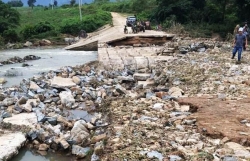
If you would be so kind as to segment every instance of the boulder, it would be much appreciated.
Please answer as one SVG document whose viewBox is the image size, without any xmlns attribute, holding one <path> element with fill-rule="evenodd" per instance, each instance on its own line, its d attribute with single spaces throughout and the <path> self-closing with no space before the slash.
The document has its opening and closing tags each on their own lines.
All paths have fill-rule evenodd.
<svg viewBox="0 0 250 161">
<path fill-rule="evenodd" d="M 72 79 L 75 84 L 79 85 L 81 83 L 81 79 L 79 77 L 75 76 L 73 76 Z"/>
<path fill-rule="evenodd" d="M 89 138 L 90 134 L 87 128 L 87 124 L 84 120 L 80 120 L 76 122 L 75 123 L 71 131 L 71 140 L 72 140 L 76 143 L 78 144 L 84 142 L 84 140 L 87 140 Z"/>
<path fill-rule="evenodd" d="M 39 89 L 40 88 L 35 82 L 31 81 L 30 82 L 30 89 L 35 90 Z"/>
<path fill-rule="evenodd" d="M 25 41 L 27 42 L 22 45 L 25 47 L 29 47 L 33 45 L 33 43 L 28 41 Z"/>
<path fill-rule="evenodd" d="M 61 146 L 65 149 L 66 149 L 70 146 L 68 142 L 64 139 L 61 139 L 59 142 Z"/>
<path fill-rule="evenodd" d="M 32 111 L 32 108 L 38 106 L 39 102 L 39 100 L 35 99 L 28 99 L 25 105 L 22 105 L 22 107 L 23 107 L 25 111 L 30 112 Z"/>
<path fill-rule="evenodd" d="M 171 88 L 170 88 L 168 93 L 170 93 L 168 94 L 172 96 L 173 97 L 177 97 L 175 98 L 181 97 L 184 93 L 184 91 L 178 87 L 173 87 Z"/>
<path fill-rule="evenodd" d="M 246 148 L 239 144 L 234 142 L 227 142 L 226 144 L 225 142 L 224 148 L 231 149 L 234 151 L 234 155 L 232 155 L 238 157 L 243 158 L 250 159 L 250 153 Z"/>
<path fill-rule="evenodd" d="M 15 101 L 15 99 L 13 98 L 5 98 L 2 103 L 3 103 L 4 106 L 7 106 L 14 105 Z"/>
<path fill-rule="evenodd" d="M 60 100 L 61 98 L 61 103 L 67 107 L 71 108 L 74 104 L 75 102 L 75 100 L 71 92 L 69 91 L 63 91 L 59 94 Z"/>
</svg>

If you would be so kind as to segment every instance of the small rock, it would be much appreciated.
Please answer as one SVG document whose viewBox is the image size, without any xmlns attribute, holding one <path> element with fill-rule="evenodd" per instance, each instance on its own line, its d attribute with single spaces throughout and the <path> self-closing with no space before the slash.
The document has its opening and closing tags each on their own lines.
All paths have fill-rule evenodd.
<svg viewBox="0 0 250 161">
<path fill-rule="evenodd" d="M 91 143 L 95 143 L 105 139 L 107 138 L 107 135 L 105 134 L 100 134 L 102 135 L 93 136 L 91 140 Z"/>
<path fill-rule="evenodd" d="M 40 144 L 39 147 L 39 149 L 37 150 L 42 151 L 47 151 L 49 147 L 48 145 L 44 144 Z"/>
<path fill-rule="evenodd" d="M 0 84 L 3 84 L 7 82 L 8 81 L 4 78 L 0 78 Z"/>
<path fill-rule="evenodd" d="M 103 153 L 104 147 L 103 141 L 99 141 L 101 142 L 96 142 L 94 149 L 94 153 L 98 155 L 101 155 Z"/>
<path fill-rule="evenodd" d="M 83 148 L 77 145 L 73 145 L 72 148 L 72 154 L 76 155 L 78 158 L 83 158 L 87 155 L 90 150 L 90 148 L 89 147 L 85 148 Z"/>
</svg>

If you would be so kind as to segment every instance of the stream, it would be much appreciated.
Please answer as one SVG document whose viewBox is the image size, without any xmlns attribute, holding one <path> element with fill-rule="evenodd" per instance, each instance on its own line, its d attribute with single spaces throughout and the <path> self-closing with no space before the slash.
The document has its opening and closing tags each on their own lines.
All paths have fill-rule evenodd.
<svg viewBox="0 0 250 161">
<path fill-rule="evenodd" d="M 26 67 L 22 67 L 22 63 L 18 63 L 14 64 L 0 66 L 0 78 L 5 78 L 8 82 L 2 85 L 4 87 L 10 87 L 14 86 L 19 85 L 22 79 L 28 79 L 43 72 L 47 72 L 51 70 L 56 70 L 64 66 L 72 66 L 81 65 L 91 61 L 97 60 L 97 51 L 73 51 L 65 50 L 59 47 L 52 47 L 50 48 L 44 48 L 26 49 L 6 50 L 0 51 L 0 61 L 6 60 L 13 57 L 17 56 L 22 58 L 28 55 L 33 55 L 41 57 L 41 59 L 37 60 L 28 61 L 24 62 L 30 66 Z M 11 159 L 11 161 L 68 161 L 75 160 L 75 158 L 71 156 L 67 156 L 67 153 L 58 153 L 48 152 L 42 155 L 29 149 L 25 147 L 20 150 L 18 155 Z M 68 117 L 72 118 L 76 117 L 81 118 L 90 119 L 91 115 L 90 115 L 85 111 L 81 111 L 73 110 L 69 112 L 72 114 Z M 12 77 L 6 76 L 5 75 L 7 71 L 13 69 L 17 70 L 20 75 Z"/>
<path fill-rule="evenodd" d="M 0 66 L 0 78 L 5 78 L 7 81 L 7 83 L 3 84 L 3 87 L 10 87 L 15 85 L 19 85 L 20 81 L 23 79 L 27 79 L 32 77 L 35 75 L 39 75 L 39 73 L 46 72 L 50 70 L 56 70 L 64 66 L 72 66 L 81 65 L 91 61 L 97 60 L 97 52 L 95 51 L 73 51 L 65 50 L 62 48 L 37 48 L 33 49 L 22 49 L 8 50 L 0 51 L 0 61 L 3 61 L 13 57 L 17 56 L 22 58 L 28 55 L 33 55 L 41 57 L 41 59 L 36 60 L 26 61 L 25 63 L 30 65 L 26 67 L 22 67 L 22 63 L 11 64 L 7 65 Z M 18 76 L 10 77 L 5 75 L 8 70 L 13 70 L 13 69 L 19 72 Z"/>
</svg>

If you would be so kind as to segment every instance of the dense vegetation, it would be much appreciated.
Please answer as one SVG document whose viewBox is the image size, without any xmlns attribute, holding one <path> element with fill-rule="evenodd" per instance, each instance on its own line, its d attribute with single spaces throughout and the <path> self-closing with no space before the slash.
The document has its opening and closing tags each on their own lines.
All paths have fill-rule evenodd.
<svg viewBox="0 0 250 161">
<path fill-rule="evenodd" d="M 6 3 L 12 7 L 22 7 L 23 6 L 23 2 L 18 0 L 14 1 L 8 1 L 10 2 Z"/>
<path fill-rule="evenodd" d="M 80 30 L 84 30 L 87 32 L 92 32 L 106 24 L 110 24 L 112 19 L 110 12 L 103 11 L 94 5 L 82 5 L 82 20 L 80 20 L 79 15 L 79 10 L 78 6 L 74 6 L 67 5 L 59 7 L 54 6 L 53 10 L 48 7 L 34 7 L 32 10 L 32 7 L 24 7 L 12 8 L 8 5 L 0 1 L 0 45 L 7 42 L 17 42 L 29 40 L 30 41 L 34 41 L 38 39 L 46 38 L 52 40 L 58 41 L 62 41 L 63 36 L 66 34 L 74 36 L 77 36 Z M 8 20 L 5 15 L 10 15 Z M 10 17 L 11 14 L 14 17 Z"/>
<path fill-rule="evenodd" d="M 219 33 L 222 37 L 226 37 L 227 33 L 232 33 L 234 27 L 238 24 L 242 26 L 244 21 L 248 20 L 248 15 L 250 15 L 250 0 L 118 0 L 115 2 L 109 2 L 109 0 L 94 0 L 92 4 L 83 4 L 81 9 L 83 17 L 81 22 L 79 16 L 79 10 L 75 0 L 70 0 L 70 4 L 56 7 L 55 3 L 53 11 L 50 7 L 33 6 L 35 0 L 27 0 L 31 7 L 16 7 L 12 9 L 10 6 L 0 1 L 0 44 L 8 42 L 22 41 L 35 39 L 48 38 L 53 38 L 60 39 L 64 33 L 76 36 L 81 29 L 91 32 L 106 24 L 111 23 L 111 15 L 109 11 L 119 12 L 126 14 L 136 14 L 139 19 L 144 20 L 150 20 L 153 25 L 161 24 L 163 28 L 168 29 L 177 24 L 178 28 L 174 31 L 188 31 L 193 36 L 204 36 L 208 37 L 215 33 Z"/>
<path fill-rule="evenodd" d="M 243 25 L 243 23 L 249 19 L 250 11 L 250 0 L 146 0 L 125 0 L 114 3 L 107 3 L 102 5 L 102 10 L 130 13 L 137 14 L 138 17 L 142 19 L 147 19 L 156 24 L 162 24 L 163 27 L 168 28 L 174 24 L 179 23 L 183 25 L 186 31 L 193 33 L 192 36 L 210 36 L 214 33 L 219 33 L 222 37 L 226 37 L 227 33 L 231 33 L 236 25 L 237 24 Z"/>
</svg>

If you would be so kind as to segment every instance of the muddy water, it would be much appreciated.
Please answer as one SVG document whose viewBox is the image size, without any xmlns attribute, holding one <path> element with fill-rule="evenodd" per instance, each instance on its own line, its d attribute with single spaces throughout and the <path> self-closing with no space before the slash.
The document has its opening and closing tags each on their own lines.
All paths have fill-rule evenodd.
<svg viewBox="0 0 250 161">
<path fill-rule="evenodd" d="M 8 81 L 2 86 L 6 87 L 10 87 L 14 85 L 19 85 L 20 81 L 24 78 L 30 78 L 35 75 L 39 75 L 39 73 L 44 72 L 46 72 L 50 70 L 55 70 L 61 68 L 59 67 L 67 66 L 71 66 L 80 65 L 90 61 L 97 60 L 97 52 L 93 51 L 71 51 L 65 50 L 62 48 L 38 48 L 34 49 L 28 49 L 10 50 L 0 51 L 0 59 L 1 61 L 6 60 L 9 58 L 16 56 L 23 58 L 25 56 L 30 55 L 34 55 L 39 56 L 42 58 L 38 60 L 35 60 L 24 62 L 30 65 L 27 67 L 22 67 L 22 63 L 0 66 L 0 78 L 3 77 Z M 14 70 L 18 71 L 19 75 L 14 77 L 6 77 L 5 75 L 7 70 L 12 70 L 14 67 Z"/>
<path fill-rule="evenodd" d="M 57 153 L 47 152 L 47 154 L 45 155 L 41 155 L 35 152 L 30 150 L 27 148 L 22 148 L 19 152 L 19 154 L 12 159 L 10 160 L 13 161 L 73 161 L 76 159 L 72 156 L 66 156 L 66 154 L 61 153 Z"/>
<path fill-rule="evenodd" d="M 0 66 L 0 78 L 2 77 L 6 79 L 7 83 L 2 86 L 4 87 L 10 87 L 15 85 L 19 85 L 20 81 L 25 78 L 26 79 L 33 77 L 35 75 L 39 75 L 39 73 L 46 72 L 50 70 L 55 70 L 61 67 L 66 66 L 73 66 L 80 65 L 86 63 L 90 61 L 97 60 L 97 52 L 93 51 L 69 51 L 62 48 L 37 48 L 35 49 L 30 49 L 8 50 L 0 51 L 0 61 L 6 60 L 13 57 L 17 56 L 22 58 L 28 55 L 35 55 L 41 57 L 41 59 L 37 60 L 30 61 L 24 62 L 30 65 L 27 67 L 22 67 L 22 63 Z M 44 156 L 30 150 L 26 148 L 22 148 L 17 156 L 10 160 L 13 161 L 68 161 L 75 160 L 75 158 L 71 156 L 67 156 L 67 153 L 55 153 L 49 152 Z M 81 118 L 88 121 L 91 119 L 92 115 L 91 115 L 85 111 L 77 110 L 72 110 L 68 111 L 69 115 L 69 119 Z M 6 77 L 5 74 L 7 70 L 10 70 L 14 68 L 20 75 L 13 77 Z"/>
</svg>

